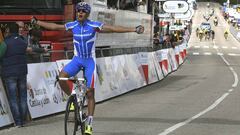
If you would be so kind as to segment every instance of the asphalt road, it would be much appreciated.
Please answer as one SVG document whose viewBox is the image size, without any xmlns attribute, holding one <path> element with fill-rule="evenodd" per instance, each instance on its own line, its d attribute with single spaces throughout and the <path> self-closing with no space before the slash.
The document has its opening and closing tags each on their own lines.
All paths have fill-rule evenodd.
<svg viewBox="0 0 240 135">
<path fill-rule="evenodd" d="M 195 35 L 195 29 L 204 21 L 202 15 L 207 10 L 206 3 L 201 3 L 193 21 L 193 33 L 189 43 L 188 56 L 184 64 L 176 71 L 163 80 L 159 82 L 135 91 L 104 102 L 97 105 L 94 120 L 94 135 L 239 135 L 240 117 L 240 94 L 238 82 L 240 70 L 240 44 L 231 35 L 228 40 L 224 40 L 223 33 L 228 26 L 221 16 L 217 6 L 215 10 L 219 19 L 219 27 L 212 26 L 216 33 L 216 39 L 213 41 L 202 41 L 201 43 Z M 0 135 L 64 135 L 63 126 L 64 114 L 56 115 L 32 121 L 26 127 L 20 128 L 13 128 L 5 129 L 0 131 Z M 213 17 L 209 22 L 213 23 Z"/>
</svg>

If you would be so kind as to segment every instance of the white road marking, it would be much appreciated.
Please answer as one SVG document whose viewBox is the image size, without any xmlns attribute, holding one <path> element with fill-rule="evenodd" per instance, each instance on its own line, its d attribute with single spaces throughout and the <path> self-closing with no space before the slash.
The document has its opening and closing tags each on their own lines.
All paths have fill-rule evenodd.
<svg viewBox="0 0 240 135">
<path fill-rule="evenodd" d="M 200 48 L 200 46 L 194 46 L 194 48 Z"/>
<path fill-rule="evenodd" d="M 227 54 L 230 56 L 240 56 L 240 54 L 230 53 Z"/>
<path fill-rule="evenodd" d="M 212 55 L 212 53 L 210 52 L 205 52 L 204 55 Z"/>
<path fill-rule="evenodd" d="M 232 72 L 234 76 L 234 84 L 233 82 L 232 86 L 234 89 L 238 84 L 238 80 L 239 82 L 238 77 L 238 76 L 234 69 L 231 67 L 229 67 Z"/>
<path fill-rule="evenodd" d="M 227 55 L 232 56 L 240 56 L 240 54 L 239 53 L 235 54 L 237 53 L 230 53 Z"/>
<path fill-rule="evenodd" d="M 228 92 L 225 93 L 219 98 L 211 105 L 207 108 L 194 116 L 184 121 L 174 125 L 166 129 L 162 132 L 157 135 L 167 135 L 172 132 L 185 125 L 198 118 L 206 113 L 210 111 L 216 107 L 234 90 L 235 89 L 229 89 Z M 233 74 L 234 78 L 234 84 L 233 82 L 232 87 L 236 87 L 238 84 L 238 80 L 239 82 L 237 74 L 231 66 L 230 66 L 229 62 L 225 59 L 223 55 L 220 55 L 220 56 L 229 68 Z M 218 54 L 219 53 L 220 53 L 218 49 L 216 49 Z M 213 42 L 215 46 L 215 42 L 213 40 Z"/>
<path fill-rule="evenodd" d="M 228 89 L 228 92 L 232 92 L 233 90 L 234 89 L 230 89 L 229 91 Z"/>
<path fill-rule="evenodd" d="M 214 45 L 213 47 L 214 49 L 218 49 L 219 47 Z"/>
<path fill-rule="evenodd" d="M 220 56 L 226 64 L 228 66 L 230 66 L 229 62 L 226 60 L 224 56 L 220 55 Z"/>
<path fill-rule="evenodd" d="M 232 49 L 237 50 L 235 49 L 239 49 L 236 47 L 232 47 Z"/>
<path fill-rule="evenodd" d="M 203 48 L 209 48 L 209 46 L 203 46 Z"/>
<path fill-rule="evenodd" d="M 223 49 L 227 49 L 229 47 L 225 46 L 222 46 Z"/>
<path fill-rule="evenodd" d="M 236 54 L 232 53 L 228 53 L 229 56 L 236 56 Z"/>
<path fill-rule="evenodd" d="M 225 55 L 222 53 L 217 53 L 217 55 Z"/>
<path fill-rule="evenodd" d="M 190 118 L 171 127 L 167 129 L 163 130 L 165 131 L 157 135 L 166 135 L 183 126 L 187 124 L 201 116 L 210 111 L 220 104 L 229 94 L 229 92 L 227 93 L 225 93 L 210 106 L 201 112 Z"/>
<path fill-rule="evenodd" d="M 193 55 L 199 55 L 199 52 L 193 52 Z"/>
</svg>

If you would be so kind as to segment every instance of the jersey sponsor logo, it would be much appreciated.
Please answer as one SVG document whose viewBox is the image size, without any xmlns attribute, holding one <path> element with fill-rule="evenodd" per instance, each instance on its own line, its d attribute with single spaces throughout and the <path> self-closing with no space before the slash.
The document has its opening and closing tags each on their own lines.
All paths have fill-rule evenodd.
<svg viewBox="0 0 240 135">
<path fill-rule="evenodd" d="M 85 29 L 84 28 L 83 32 L 87 32 L 89 30 Z"/>
</svg>

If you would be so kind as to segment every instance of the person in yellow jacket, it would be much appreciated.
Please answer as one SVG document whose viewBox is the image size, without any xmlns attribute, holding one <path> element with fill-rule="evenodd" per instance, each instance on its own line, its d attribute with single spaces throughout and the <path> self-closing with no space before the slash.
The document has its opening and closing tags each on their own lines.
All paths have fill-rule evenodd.
<svg viewBox="0 0 240 135">
<path fill-rule="evenodd" d="M 229 30 L 227 28 L 224 32 L 224 36 L 226 40 L 228 38 Z"/>
</svg>

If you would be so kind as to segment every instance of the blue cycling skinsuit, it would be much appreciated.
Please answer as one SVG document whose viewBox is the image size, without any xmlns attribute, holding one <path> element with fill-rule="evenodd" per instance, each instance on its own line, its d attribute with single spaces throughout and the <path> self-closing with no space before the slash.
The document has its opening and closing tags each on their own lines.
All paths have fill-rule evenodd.
<svg viewBox="0 0 240 135">
<path fill-rule="evenodd" d="M 74 76 L 80 71 L 81 67 L 85 67 L 85 76 L 87 80 L 87 87 L 90 88 L 95 88 L 96 72 L 96 63 L 95 48 L 95 44 L 97 31 L 102 29 L 103 23 L 95 21 L 88 20 L 84 21 L 81 25 L 77 20 L 75 21 L 66 23 L 65 26 L 66 30 L 72 30 L 73 36 L 74 52 L 74 56 L 71 61 L 71 62 L 66 65 L 63 70 L 65 72 L 71 77 Z"/>
</svg>

